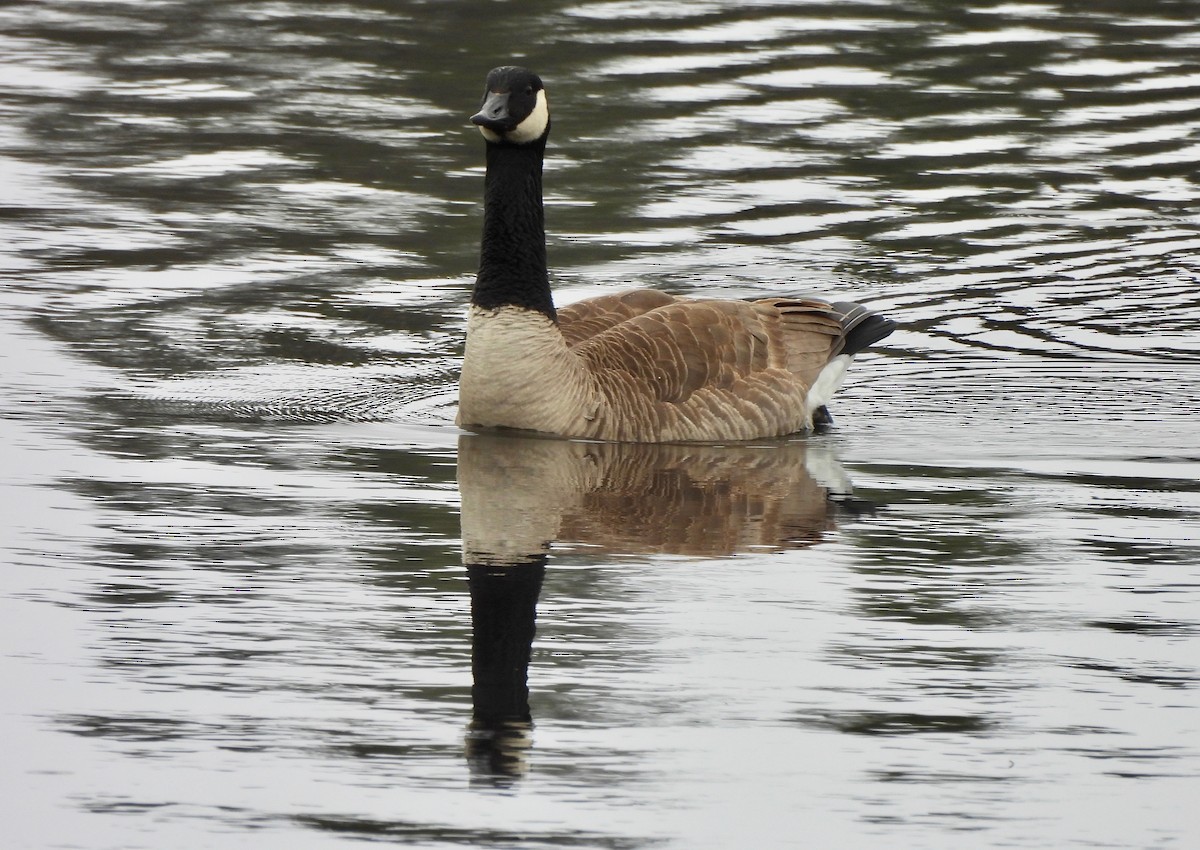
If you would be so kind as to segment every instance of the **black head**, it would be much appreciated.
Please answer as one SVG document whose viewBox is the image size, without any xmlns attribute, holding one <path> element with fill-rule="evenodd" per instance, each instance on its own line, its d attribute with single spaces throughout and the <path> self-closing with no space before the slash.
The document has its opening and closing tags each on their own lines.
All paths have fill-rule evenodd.
<svg viewBox="0 0 1200 850">
<path fill-rule="evenodd" d="M 545 90 L 541 78 L 527 69 L 515 66 L 502 66 L 491 71 L 488 75 L 481 108 L 470 120 L 476 124 L 489 143 L 525 144 L 544 139 L 549 131 L 550 119 Z"/>
</svg>

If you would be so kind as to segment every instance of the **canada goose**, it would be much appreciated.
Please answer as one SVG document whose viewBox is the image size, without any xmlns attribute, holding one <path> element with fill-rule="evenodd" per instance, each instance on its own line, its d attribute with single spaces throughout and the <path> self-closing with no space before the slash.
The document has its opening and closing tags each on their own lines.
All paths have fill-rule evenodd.
<svg viewBox="0 0 1200 850">
<path fill-rule="evenodd" d="M 516 428 L 570 437 L 639 442 L 746 440 L 808 431 L 825 416 L 824 408 L 856 353 L 893 332 L 895 324 L 857 304 L 804 296 L 749 301 L 678 297 L 645 288 L 587 299 L 555 310 L 547 270 L 541 170 L 551 121 L 543 80 L 524 67 L 504 66 L 489 72 L 481 109 L 470 118 L 486 139 L 486 171 L 481 259 L 470 305 L 457 422 L 465 428 Z"/>
</svg>

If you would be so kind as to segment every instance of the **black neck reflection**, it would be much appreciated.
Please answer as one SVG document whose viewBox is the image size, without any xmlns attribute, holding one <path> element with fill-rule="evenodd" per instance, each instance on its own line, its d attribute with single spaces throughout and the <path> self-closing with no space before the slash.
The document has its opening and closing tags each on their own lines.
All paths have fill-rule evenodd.
<svg viewBox="0 0 1200 850">
<path fill-rule="evenodd" d="M 526 755 L 531 743 L 532 720 L 529 705 L 528 670 L 535 631 L 536 607 L 546 570 L 547 555 L 541 554 L 526 561 L 505 565 L 467 564 L 473 628 L 472 655 L 472 695 L 473 715 L 467 739 L 467 755 L 473 776 L 498 778 L 521 776 L 525 771 Z"/>
</svg>

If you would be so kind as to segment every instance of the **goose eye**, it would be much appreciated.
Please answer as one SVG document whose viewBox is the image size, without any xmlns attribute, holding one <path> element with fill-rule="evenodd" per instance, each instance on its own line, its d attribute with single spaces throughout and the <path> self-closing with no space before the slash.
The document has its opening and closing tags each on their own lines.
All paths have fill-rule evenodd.
<svg viewBox="0 0 1200 850">
<path fill-rule="evenodd" d="M 533 94 L 533 90 L 531 85 L 527 85 L 524 93 L 528 96 Z"/>
</svg>

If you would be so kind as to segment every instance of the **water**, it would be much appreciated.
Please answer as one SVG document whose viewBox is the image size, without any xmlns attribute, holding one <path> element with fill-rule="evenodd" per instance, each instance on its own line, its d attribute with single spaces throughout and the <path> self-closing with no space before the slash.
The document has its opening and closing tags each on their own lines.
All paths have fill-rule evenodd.
<svg viewBox="0 0 1200 850">
<path fill-rule="evenodd" d="M 1200 840 L 1191 810 L 1200 785 L 1200 430 L 1194 421 L 1200 383 L 1200 28 L 1190 3 L 646 2 L 62 2 L 10 2 L 0 12 L 0 226 L 4 591 L 0 603 L 6 845 L 25 848 L 331 847 L 374 841 L 429 847 L 1187 847 Z M 904 327 L 857 364 L 828 435 L 750 447 L 617 447 L 462 435 L 452 425 L 456 363 L 478 238 L 483 145 L 467 121 L 489 67 L 518 59 L 546 78 L 555 120 L 546 175 L 551 264 L 560 301 L 639 284 L 742 298 L 821 288 L 873 304 Z"/>
</svg>

